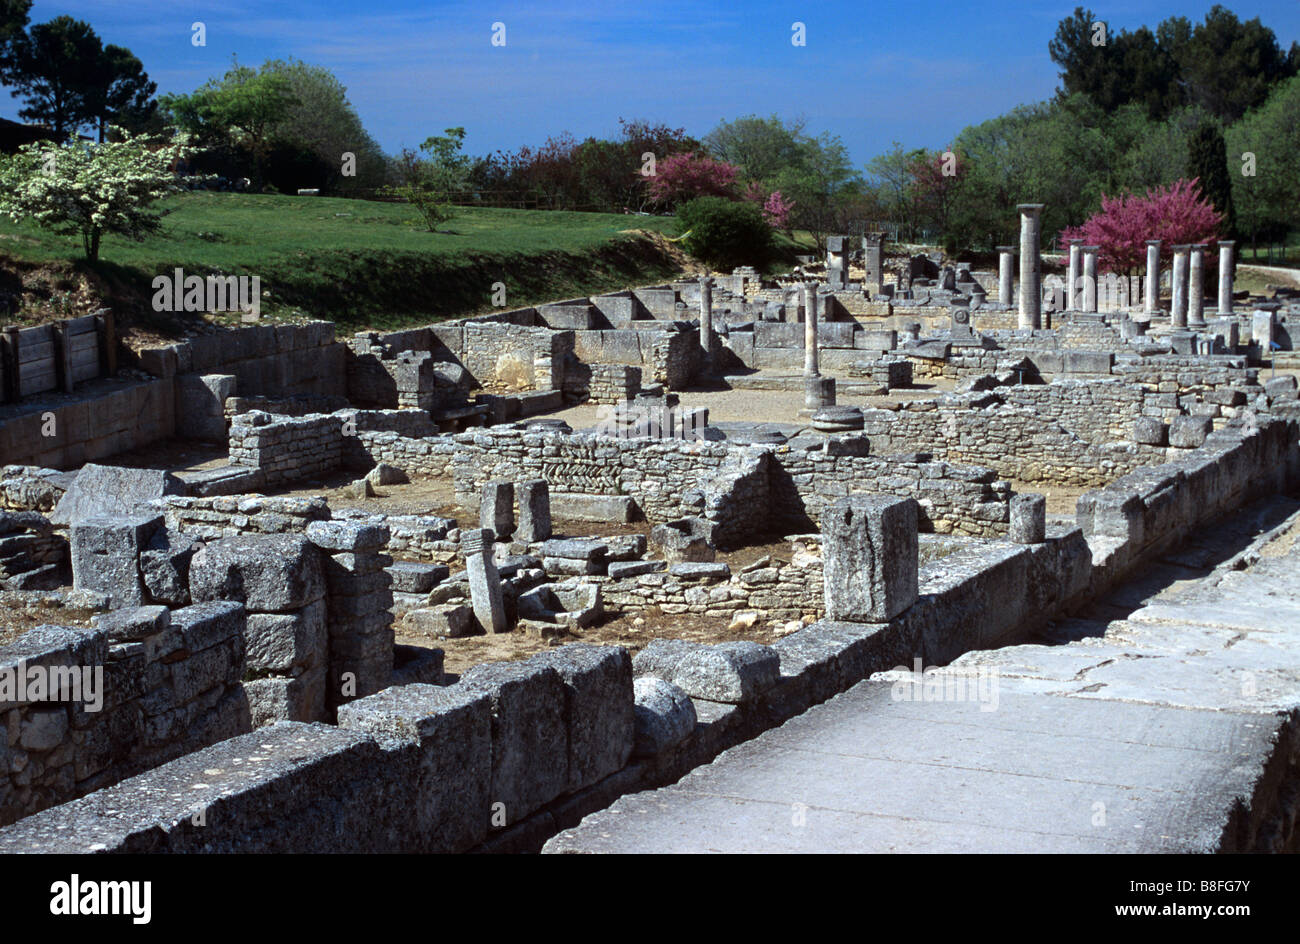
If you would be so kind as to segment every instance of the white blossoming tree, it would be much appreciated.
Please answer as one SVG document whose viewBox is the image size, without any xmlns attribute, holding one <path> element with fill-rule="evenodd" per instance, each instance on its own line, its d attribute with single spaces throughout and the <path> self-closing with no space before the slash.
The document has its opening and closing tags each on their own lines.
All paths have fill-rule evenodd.
<svg viewBox="0 0 1300 944">
<path fill-rule="evenodd" d="M 181 188 L 173 167 L 190 152 L 183 137 L 164 139 L 142 135 L 133 136 L 117 131 L 122 140 L 94 144 L 78 141 L 63 145 L 45 141 L 27 145 L 8 158 L 0 155 L 0 210 L 17 223 L 26 220 L 61 233 L 81 235 L 87 260 L 97 261 L 103 234 L 115 234 L 139 241 L 160 228 L 161 213 L 151 207 L 158 199 Z"/>
</svg>

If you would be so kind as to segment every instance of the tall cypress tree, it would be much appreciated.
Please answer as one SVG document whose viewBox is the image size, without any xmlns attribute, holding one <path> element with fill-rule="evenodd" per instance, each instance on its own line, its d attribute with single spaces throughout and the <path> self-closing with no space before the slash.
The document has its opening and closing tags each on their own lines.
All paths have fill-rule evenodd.
<svg viewBox="0 0 1300 944">
<path fill-rule="evenodd" d="M 1189 140 L 1188 175 L 1199 178 L 1200 188 L 1203 194 L 1224 217 L 1224 238 L 1235 238 L 1236 228 L 1236 214 L 1232 199 L 1231 182 L 1227 161 L 1227 151 L 1224 136 L 1216 124 L 1206 121 L 1199 126 Z"/>
</svg>

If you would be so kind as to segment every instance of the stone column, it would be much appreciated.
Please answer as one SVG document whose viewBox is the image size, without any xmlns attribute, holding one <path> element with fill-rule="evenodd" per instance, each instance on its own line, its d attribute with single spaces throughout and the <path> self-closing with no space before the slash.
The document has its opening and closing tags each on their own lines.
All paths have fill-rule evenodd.
<svg viewBox="0 0 1300 944">
<path fill-rule="evenodd" d="M 1189 245 L 1174 245 L 1173 252 L 1171 315 L 1171 325 L 1176 328 L 1183 328 L 1187 327 L 1188 305 L 1188 271 Z"/>
<path fill-rule="evenodd" d="M 1147 315 L 1155 315 L 1159 310 L 1160 256 L 1161 240 L 1147 240 L 1146 280 L 1144 310 Z"/>
<path fill-rule="evenodd" d="M 918 507 L 915 499 L 881 495 L 856 494 L 836 501 L 822 516 L 825 609 L 827 620 L 873 623 L 887 622 L 911 606 L 918 597 Z"/>
<path fill-rule="evenodd" d="M 1202 329 L 1206 327 L 1204 316 L 1204 245 L 1195 245 L 1190 248 L 1188 287 L 1188 327 Z"/>
<path fill-rule="evenodd" d="M 1084 282 L 1083 301 L 1083 311 L 1093 313 L 1098 312 L 1098 246 L 1081 246 L 1083 255 L 1083 278 Z"/>
<path fill-rule="evenodd" d="M 1015 246 L 999 246 L 998 250 L 999 254 L 999 302 L 1008 305 L 1013 304 L 1015 252 Z"/>
<path fill-rule="evenodd" d="M 1008 538 L 1012 543 L 1025 544 L 1042 543 L 1045 539 L 1046 515 L 1046 504 L 1044 495 L 1035 493 L 1013 494 L 1010 504 L 1010 521 Z"/>
<path fill-rule="evenodd" d="M 515 535 L 516 539 L 524 543 L 532 543 L 550 538 L 552 531 L 548 481 L 544 479 L 536 479 L 520 483 L 517 490 L 519 505 L 519 520 Z"/>
<path fill-rule="evenodd" d="M 714 336 L 712 318 L 712 279 L 707 276 L 702 276 L 699 283 L 700 291 L 700 309 L 699 342 L 705 353 L 706 357 L 711 356 L 714 345 Z"/>
<path fill-rule="evenodd" d="M 1080 301 L 1078 284 L 1082 271 L 1082 240 L 1070 240 L 1069 249 L 1066 296 L 1065 308 L 1071 310 L 1079 310 Z"/>
<path fill-rule="evenodd" d="M 477 619 L 486 633 L 501 633 L 509 631 L 499 575 L 493 557 L 493 545 L 494 535 L 492 529 L 473 529 L 461 531 L 460 547 L 466 566 L 470 587 L 471 605 Z"/>
<path fill-rule="evenodd" d="M 864 252 L 864 293 L 871 295 L 884 293 L 883 241 L 885 233 L 866 234 L 862 240 Z"/>
<path fill-rule="evenodd" d="M 806 310 L 805 327 L 805 377 L 811 377 L 819 376 L 818 340 L 818 310 L 819 298 L 814 284 L 808 282 L 805 286 L 805 306 Z"/>
<path fill-rule="evenodd" d="M 1222 317 L 1233 314 L 1233 274 L 1235 241 L 1219 241 L 1219 248 L 1218 314 Z"/>
<path fill-rule="evenodd" d="M 480 527 L 490 529 L 503 540 L 508 539 L 515 529 L 514 512 L 514 484 L 508 480 L 493 480 L 482 485 L 479 520 Z"/>
<path fill-rule="evenodd" d="M 1019 329 L 1035 329 L 1041 327 L 1041 260 L 1039 244 L 1040 238 L 1042 204 L 1021 204 L 1017 208 L 1021 216 L 1020 247 L 1020 272 Z"/>
</svg>

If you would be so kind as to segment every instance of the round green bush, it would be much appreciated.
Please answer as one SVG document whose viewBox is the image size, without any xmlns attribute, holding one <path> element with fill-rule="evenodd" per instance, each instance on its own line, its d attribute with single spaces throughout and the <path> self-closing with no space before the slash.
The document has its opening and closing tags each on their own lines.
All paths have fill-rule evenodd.
<svg viewBox="0 0 1300 944">
<path fill-rule="evenodd" d="M 696 198 L 682 205 L 677 213 L 682 232 L 688 234 L 682 243 L 691 254 L 717 269 L 727 270 L 747 264 L 761 269 L 767 262 L 773 250 L 773 233 L 756 204 L 709 196 Z"/>
</svg>

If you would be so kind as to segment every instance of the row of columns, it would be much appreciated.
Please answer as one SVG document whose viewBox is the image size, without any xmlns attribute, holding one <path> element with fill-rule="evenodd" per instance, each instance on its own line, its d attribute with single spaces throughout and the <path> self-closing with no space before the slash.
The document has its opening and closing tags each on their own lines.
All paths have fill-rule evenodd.
<svg viewBox="0 0 1300 944">
<path fill-rule="evenodd" d="M 1204 259 L 1205 245 L 1181 244 L 1172 246 L 1173 260 L 1171 295 L 1171 325 L 1176 328 L 1205 326 L 1204 311 Z M 1235 249 L 1235 241 L 1219 241 L 1219 276 L 1217 298 L 1219 315 L 1224 316 L 1233 314 L 1232 277 Z M 1148 240 L 1147 245 L 1147 282 L 1145 309 L 1148 314 L 1155 314 L 1158 310 L 1160 240 Z"/>
</svg>

